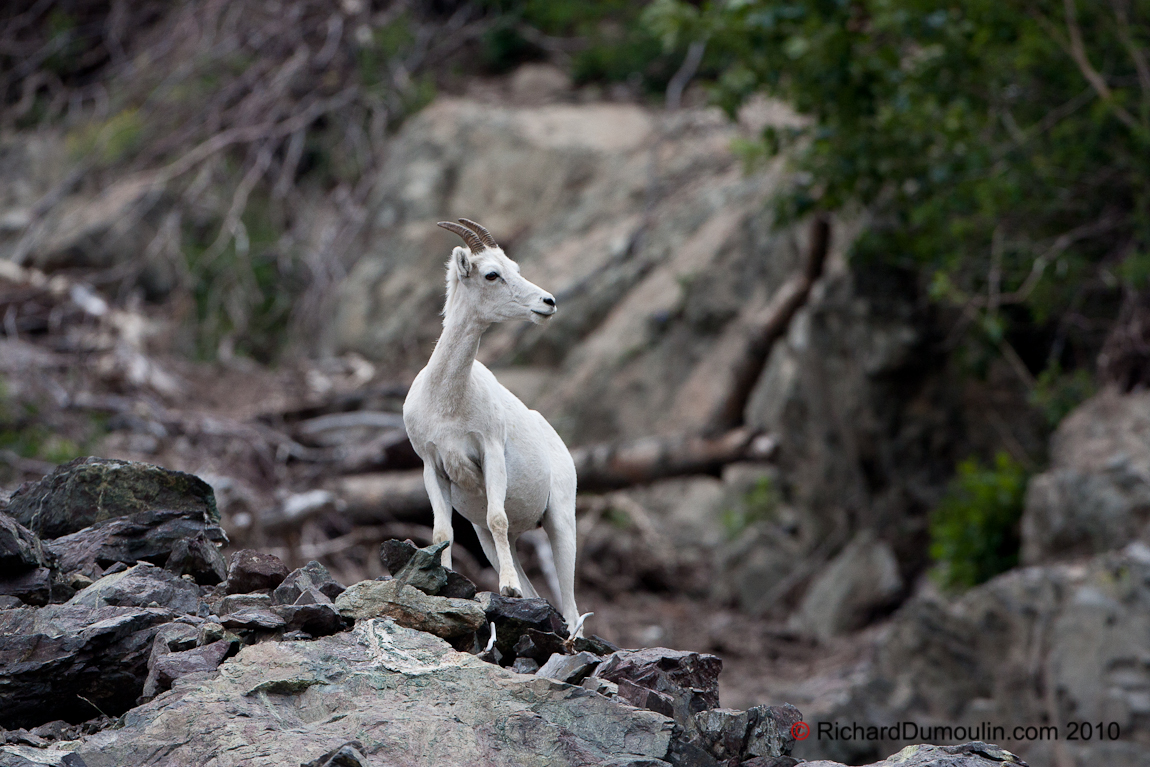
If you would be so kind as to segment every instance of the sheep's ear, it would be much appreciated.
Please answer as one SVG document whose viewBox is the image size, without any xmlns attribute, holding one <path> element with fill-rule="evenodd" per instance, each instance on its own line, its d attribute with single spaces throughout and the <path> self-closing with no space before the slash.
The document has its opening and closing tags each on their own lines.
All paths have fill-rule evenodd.
<svg viewBox="0 0 1150 767">
<path fill-rule="evenodd" d="M 470 275 L 472 266 L 470 258 L 470 254 L 468 250 L 458 246 L 453 249 L 453 257 L 455 261 L 457 271 L 459 278 L 466 278 Z"/>
</svg>

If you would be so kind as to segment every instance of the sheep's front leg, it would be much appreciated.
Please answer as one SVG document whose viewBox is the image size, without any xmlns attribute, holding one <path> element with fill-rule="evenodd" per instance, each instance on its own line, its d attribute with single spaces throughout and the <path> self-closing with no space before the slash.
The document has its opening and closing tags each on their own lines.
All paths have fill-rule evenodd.
<svg viewBox="0 0 1150 767">
<path fill-rule="evenodd" d="M 433 544 L 437 544 L 445 540 L 453 542 L 452 509 L 450 498 L 450 481 L 438 473 L 431 461 L 426 461 L 424 467 L 424 482 L 433 510 Z M 442 551 L 441 562 L 443 566 L 450 569 L 452 565 L 451 550 L 451 543 Z"/>
<path fill-rule="evenodd" d="M 489 441 L 485 444 L 483 466 L 487 499 L 487 527 L 493 536 L 498 561 L 494 563 L 498 569 L 500 592 L 504 597 L 522 597 L 521 585 L 515 568 L 508 533 L 508 520 L 505 507 L 507 485 L 506 460 L 502 442 Z"/>
</svg>

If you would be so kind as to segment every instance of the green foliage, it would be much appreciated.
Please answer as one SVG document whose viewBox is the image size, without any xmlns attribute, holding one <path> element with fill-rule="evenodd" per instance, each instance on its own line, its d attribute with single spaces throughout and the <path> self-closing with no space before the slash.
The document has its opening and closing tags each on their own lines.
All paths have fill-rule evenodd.
<svg viewBox="0 0 1150 767">
<path fill-rule="evenodd" d="M 227 244 L 212 250 L 221 223 L 216 220 L 185 228 L 182 249 L 191 294 L 194 304 L 194 320 L 190 328 L 195 355 L 203 359 L 213 359 L 225 341 L 231 345 L 234 353 L 265 362 L 273 361 L 284 346 L 293 304 L 303 288 L 295 255 L 282 247 L 283 230 L 269 199 L 252 197 L 241 219 L 241 234 L 227 239 Z"/>
<path fill-rule="evenodd" d="M 946 495 L 930 517 L 931 557 L 937 564 L 933 574 L 942 587 L 951 590 L 969 588 L 1017 565 L 1020 545 L 1019 527 L 1028 475 L 1022 466 L 1005 453 L 998 453 L 992 467 L 985 467 L 974 457 L 960 463 Z"/>
<path fill-rule="evenodd" d="M 666 50 L 650 29 L 638 21 L 647 3 L 621 0 L 489 0 L 484 4 L 495 16 L 495 23 L 482 39 L 484 63 L 490 72 L 507 72 L 523 62 L 544 58 L 546 52 L 533 40 L 535 33 L 555 38 L 578 38 L 582 43 L 571 53 L 569 69 L 576 84 L 627 81 L 641 85 L 647 92 L 662 92 L 682 58 L 682 50 Z"/>
<path fill-rule="evenodd" d="M 934 0 L 712 0 L 698 5 L 680 0 L 657 0 L 645 12 L 644 21 L 670 48 L 703 38 L 709 43 L 701 72 L 709 77 L 714 101 L 733 114 L 753 93 L 764 92 L 787 101 L 812 121 L 798 138 L 769 127 L 762 138 L 762 155 L 793 145 L 797 181 L 778 202 L 784 221 L 816 209 L 835 210 L 855 201 L 869 207 L 873 224 L 854 246 L 853 257 L 862 263 L 891 262 L 916 267 L 936 299 L 981 316 L 972 326 L 1003 340 L 1038 329 L 1054 340 L 1047 360 L 1073 368 L 1091 365 L 1105 328 L 1117 313 L 1119 281 L 1142 288 L 1150 271 L 1150 86 L 1144 62 L 1150 57 L 1150 0 L 1111 3 L 1053 0 L 980 0 L 942 5 Z"/>
<path fill-rule="evenodd" d="M 778 491 L 770 477 L 761 477 L 735 507 L 726 509 L 722 512 L 721 522 L 728 537 L 733 540 L 749 527 L 757 523 L 770 520 L 775 516 L 780 500 Z"/>
<path fill-rule="evenodd" d="M 30 403 L 15 401 L 8 392 L 3 379 L 0 379 L 0 451 L 9 451 L 22 458 L 32 459 L 54 463 L 63 463 L 84 454 L 84 450 L 72 440 L 55 433 L 39 420 L 39 409 Z"/>
</svg>

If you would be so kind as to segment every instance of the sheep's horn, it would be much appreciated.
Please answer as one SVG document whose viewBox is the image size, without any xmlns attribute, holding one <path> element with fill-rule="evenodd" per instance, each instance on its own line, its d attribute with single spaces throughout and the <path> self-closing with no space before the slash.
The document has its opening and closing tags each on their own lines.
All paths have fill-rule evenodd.
<svg viewBox="0 0 1150 767">
<path fill-rule="evenodd" d="M 485 245 L 474 232 L 456 223 L 450 222 L 437 222 L 437 226 L 457 234 L 464 240 L 473 253 L 477 253 L 485 249 Z"/>
<path fill-rule="evenodd" d="M 499 247 L 490 232 L 483 226 L 471 220 L 463 218 L 457 220 L 475 232 L 486 247 L 494 249 Z"/>
</svg>

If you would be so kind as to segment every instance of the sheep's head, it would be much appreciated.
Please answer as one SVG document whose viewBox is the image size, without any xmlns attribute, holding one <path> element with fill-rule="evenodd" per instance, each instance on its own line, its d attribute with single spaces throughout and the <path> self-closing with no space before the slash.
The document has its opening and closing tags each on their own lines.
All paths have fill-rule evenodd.
<svg viewBox="0 0 1150 767">
<path fill-rule="evenodd" d="M 541 324 L 556 313 L 554 296 L 520 276 L 520 266 L 505 255 L 487 229 L 469 219 L 459 219 L 460 223 L 439 222 L 438 226 L 458 234 L 469 247 L 454 247 L 448 266 L 448 295 L 444 312 L 464 310 L 482 322 L 491 322 L 525 319 Z"/>
</svg>

